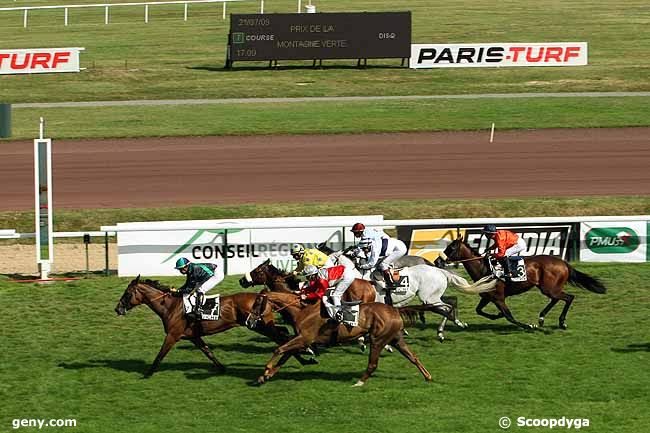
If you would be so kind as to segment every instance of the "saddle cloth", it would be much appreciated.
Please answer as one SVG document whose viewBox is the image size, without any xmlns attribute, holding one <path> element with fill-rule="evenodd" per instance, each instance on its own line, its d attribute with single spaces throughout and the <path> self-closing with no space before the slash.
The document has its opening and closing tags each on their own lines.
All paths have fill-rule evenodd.
<svg viewBox="0 0 650 433">
<path fill-rule="evenodd" d="M 199 307 L 199 315 L 201 320 L 219 320 L 220 314 L 220 294 L 208 296 L 203 296 L 203 302 Z M 194 311 L 194 307 L 197 301 L 196 293 L 183 297 L 184 309 L 186 314 Z"/>
<path fill-rule="evenodd" d="M 359 306 L 361 303 L 361 301 L 353 301 L 349 302 L 345 301 L 342 301 L 342 305 L 343 323 L 350 326 L 357 326 L 359 317 Z"/>
</svg>

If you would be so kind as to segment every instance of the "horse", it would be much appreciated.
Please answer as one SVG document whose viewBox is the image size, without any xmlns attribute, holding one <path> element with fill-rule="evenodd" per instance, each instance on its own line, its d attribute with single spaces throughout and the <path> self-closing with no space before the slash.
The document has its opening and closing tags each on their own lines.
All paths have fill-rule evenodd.
<svg viewBox="0 0 650 433">
<path fill-rule="evenodd" d="M 403 322 L 399 312 L 394 308 L 384 304 L 373 302 L 359 305 L 358 326 L 351 327 L 332 321 L 325 312 L 321 302 L 301 306 L 299 295 L 277 292 L 261 293 L 255 301 L 251 314 L 252 321 L 261 318 L 269 303 L 273 308 L 287 310 L 294 320 L 299 333 L 294 338 L 274 350 L 273 355 L 267 363 L 264 372 L 256 381 L 261 385 L 273 377 L 292 354 L 297 353 L 312 344 L 318 344 L 329 346 L 338 343 L 349 342 L 363 335 L 369 334 L 372 341 L 367 368 L 361 378 L 354 386 L 363 386 L 377 367 L 381 350 L 388 344 L 392 345 L 405 357 L 417 367 L 427 382 L 432 381 L 432 377 L 403 339 Z"/>
<path fill-rule="evenodd" d="M 245 274 L 239 281 L 240 285 L 245 288 L 257 285 L 265 285 L 270 291 L 279 292 L 292 293 L 299 289 L 297 279 L 291 274 L 285 274 L 270 263 L 270 259 L 268 259 L 251 271 Z M 370 281 L 357 278 L 343 294 L 342 301 L 353 301 L 358 300 L 365 303 L 374 301 L 376 297 L 376 291 Z"/>
<path fill-rule="evenodd" d="M 395 262 L 395 268 L 402 268 L 402 274 L 409 276 L 409 285 L 405 292 L 392 291 L 391 296 L 394 307 L 405 307 L 417 296 L 421 302 L 421 306 L 408 308 L 405 312 L 418 314 L 422 323 L 424 323 L 424 312 L 428 311 L 433 312 L 442 316 L 442 320 L 437 328 L 437 337 L 440 342 L 445 341 L 444 329 L 448 320 L 452 321 L 463 330 L 468 324 L 459 320 L 457 298 L 442 296 L 450 283 L 462 293 L 473 294 L 491 290 L 496 285 L 484 280 L 474 285 L 469 284 L 465 279 L 455 274 L 438 268 L 425 258 L 416 256 L 403 256 Z M 336 258 L 347 267 L 351 266 L 364 278 L 371 280 L 378 281 L 378 287 L 383 288 L 383 276 L 377 271 L 371 274 L 361 274 L 350 256 L 350 247 L 337 254 L 323 243 L 318 245 L 318 249 Z M 384 297 L 378 290 L 375 302 L 384 302 Z"/>
<path fill-rule="evenodd" d="M 523 282 L 506 282 L 499 279 L 495 291 L 480 294 L 481 298 L 476 308 L 476 313 L 493 321 L 503 317 L 512 323 L 524 329 L 530 330 L 538 327 L 533 324 L 525 324 L 516 320 L 513 316 L 505 302 L 506 297 L 524 293 L 536 285 L 544 295 L 551 299 L 549 303 L 540 313 L 538 320 L 539 326 L 543 326 L 546 315 L 561 299 L 565 304 L 559 318 L 559 327 L 567 330 L 566 316 L 575 296 L 564 292 L 564 287 L 566 283 L 586 289 L 597 294 L 602 294 L 606 293 L 606 288 L 600 280 L 578 271 L 562 259 L 547 255 L 539 255 L 525 258 L 527 281 Z M 452 262 L 461 262 L 472 279 L 476 280 L 491 274 L 487 256 L 483 257 L 466 243 L 461 235 L 447 246 L 440 258 L 436 259 L 437 265 L 441 265 Z M 484 313 L 483 308 L 491 302 L 498 308 L 499 314 Z"/>
<path fill-rule="evenodd" d="M 178 341 L 182 339 L 190 341 L 204 353 L 219 372 L 225 371 L 224 365 L 220 363 L 202 338 L 204 336 L 223 332 L 237 326 L 246 326 L 247 319 L 257 296 L 257 293 L 241 293 L 220 297 L 220 315 L 219 320 L 189 322 L 185 317 L 182 298 L 171 296 L 169 288 L 153 280 L 141 280 L 139 276 L 130 282 L 119 301 L 115 309 L 116 313 L 121 316 L 125 315 L 127 311 L 138 305 L 146 304 L 161 318 L 166 334 L 163 344 L 151 367 L 145 372 L 145 377 L 150 377 L 155 373 L 163 359 Z M 282 344 L 290 339 L 287 330 L 274 325 L 272 309 L 268 308 L 256 316 L 257 326 L 253 330 L 269 338 L 278 344 Z M 314 361 L 306 360 L 297 354 L 296 359 L 303 365 L 317 363 Z"/>
</svg>

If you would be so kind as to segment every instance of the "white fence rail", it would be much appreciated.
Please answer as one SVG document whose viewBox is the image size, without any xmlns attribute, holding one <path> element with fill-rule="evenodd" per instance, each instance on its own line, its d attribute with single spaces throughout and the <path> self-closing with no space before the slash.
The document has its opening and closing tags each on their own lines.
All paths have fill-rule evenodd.
<svg viewBox="0 0 650 433">
<path fill-rule="evenodd" d="M 179 0 L 175 1 L 145 2 L 114 3 L 69 5 L 41 6 L 32 6 L 18 7 L 0 8 L 0 12 L 7 11 L 23 11 L 23 27 L 27 28 L 28 24 L 28 12 L 36 10 L 64 9 L 64 25 L 68 27 L 69 21 L 69 9 L 84 8 L 104 8 L 104 24 L 109 24 L 110 20 L 110 8 L 128 6 L 144 6 L 144 22 L 149 23 L 149 10 L 150 6 L 166 5 L 173 4 L 181 4 L 184 6 L 183 11 L 183 19 L 187 22 L 189 11 L 189 4 L 222 3 L 222 17 L 225 21 L 227 10 L 226 4 L 232 2 L 243 2 L 251 0 Z M 260 0 L 260 13 L 264 13 L 264 0 Z"/>
</svg>

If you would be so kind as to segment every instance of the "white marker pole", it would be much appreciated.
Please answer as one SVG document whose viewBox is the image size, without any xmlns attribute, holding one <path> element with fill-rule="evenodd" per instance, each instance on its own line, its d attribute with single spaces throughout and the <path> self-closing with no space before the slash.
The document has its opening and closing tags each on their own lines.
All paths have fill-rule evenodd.
<svg viewBox="0 0 650 433">
<path fill-rule="evenodd" d="M 493 121 L 491 128 L 490 141 L 490 143 L 493 143 L 494 134 L 495 124 Z"/>
</svg>

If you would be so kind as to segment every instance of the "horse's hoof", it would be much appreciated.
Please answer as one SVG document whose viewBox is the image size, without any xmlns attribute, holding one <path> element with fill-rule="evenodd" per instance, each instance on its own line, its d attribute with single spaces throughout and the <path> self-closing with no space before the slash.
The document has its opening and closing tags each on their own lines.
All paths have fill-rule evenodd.
<svg viewBox="0 0 650 433">
<path fill-rule="evenodd" d="M 405 328 L 403 331 L 403 335 L 405 336 L 409 336 L 409 334 L 407 330 Z"/>
<path fill-rule="evenodd" d="M 258 376 L 257 383 L 259 385 L 261 385 L 265 383 L 266 379 L 264 375 L 263 375 L 259 377 Z"/>
<path fill-rule="evenodd" d="M 544 317 L 539 317 L 538 322 L 540 327 L 542 327 L 544 324 Z"/>
<path fill-rule="evenodd" d="M 559 326 L 560 326 L 561 329 L 566 330 L 568 327 L 566 323 L 562 322 L 561 322 Z"/>
<path fill-rule="evenodd" d="M 365 385 L 365 382 L 364 382 L 360 380 L 359 381 L 355 383 L 355 384 L 351 386 L 354 387 L 361 387 Z"/>
<path fill-rule="evenodd" d="M 538 327 L 536 324 L 528 324 L 527 326 L 528 328 L 526 329 L 533 331 L 539 328 Z"/>
<path fill-rule="evenodd" d="M 359 346 L 359 347 L 361 351 L 361 352 L 365 352 L 366 349 L 366 345 L 364 344 L 362 345 Z"/>
<path fill-rule="evenodd" d="M 384 348 L 390 353 L 393 353 L 394 351 L 392 347 L 388 345 Z"/>
<path fill-rule="evenodd" d="M 215 369 L 217 373 L 224 373 L 226 371 L 226 367 L 222 365 L 218 366 L 215 366 Z"/>
<path fill-rule="evenodd" d="M 440 343 L 444 342 L 445 338 L 443 334 L 438 334 L 438 339 Z"/>
</svg>

